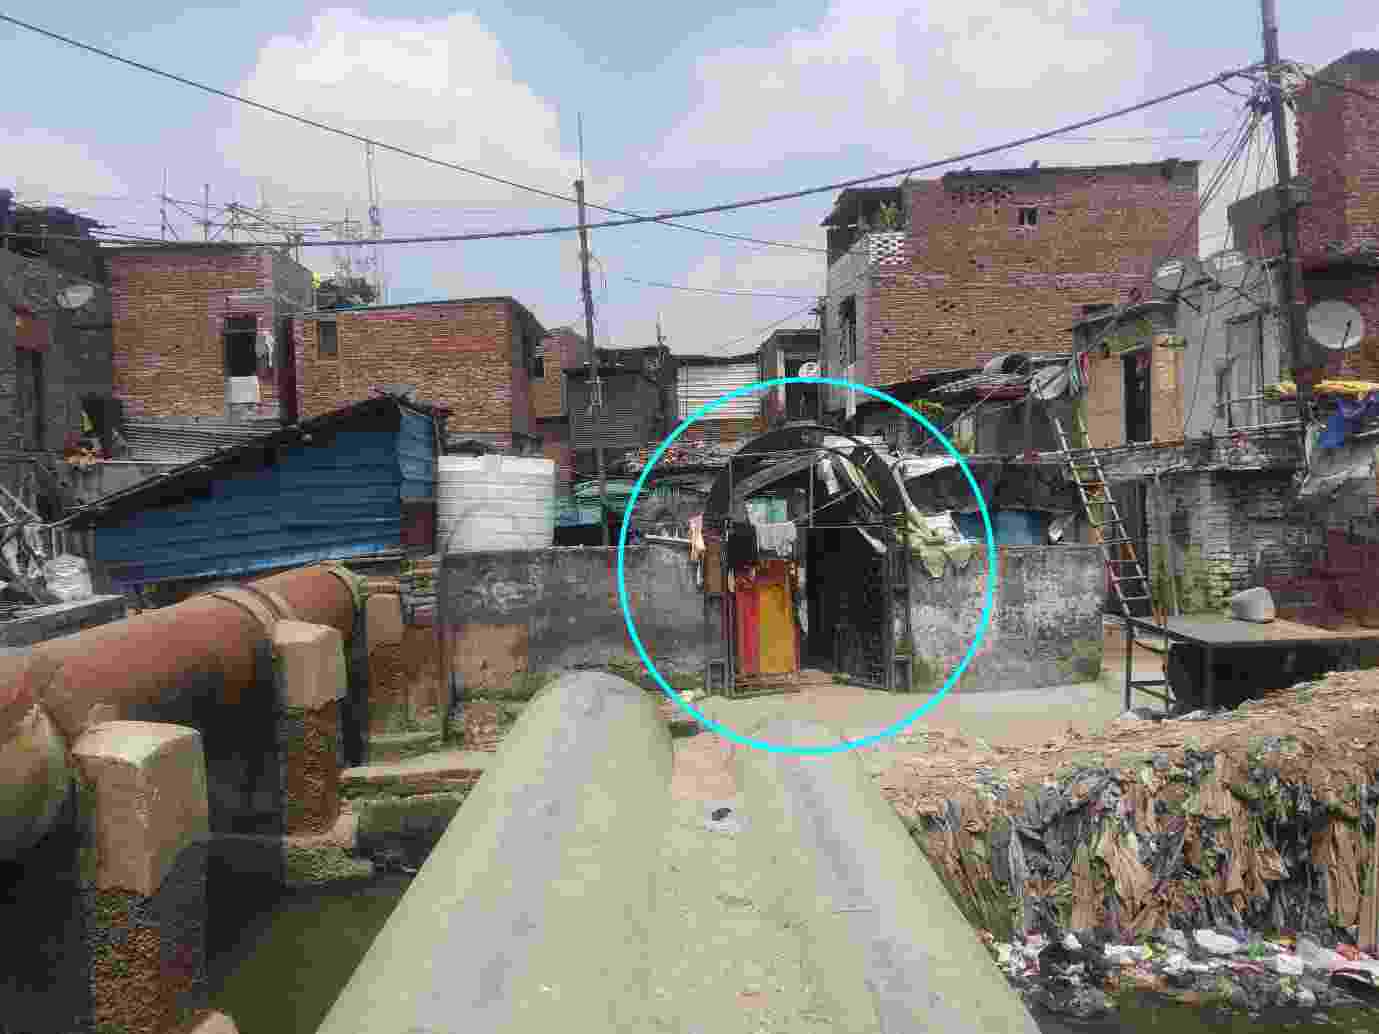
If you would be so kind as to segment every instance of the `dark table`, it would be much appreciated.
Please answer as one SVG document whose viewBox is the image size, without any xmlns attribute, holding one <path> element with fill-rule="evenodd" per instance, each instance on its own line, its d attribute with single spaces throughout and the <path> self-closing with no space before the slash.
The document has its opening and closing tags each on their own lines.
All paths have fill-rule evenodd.
<svg viewBox="0 0 1379 1034">
<path fill-rule="evenodd" d="M 1141 617 L 1122 618 L 1126 623 L 1126 652 L 1124 690 L 1125 709 L 1131 708 L 1134 689 L 1156 686 L 1167 687 L 1167 680 L 1133 680 L 1133 652 L 1136 630 L 1175 641 L 1201 647 L 1204 652 L 1204 679 L 1203 694 L 1205 708 L 1213 707 L 1215 683 L 1213 657 L 1216 649 L 1231 648 L 1325 645 L 1368 639 L 1379 639 L 1379 630 L 1353 626 L 1332 630 L 1279 619 L 1266 623 L 1250 622 L 1222 616 L 1200 615 L 1170 618 L 1162 625 Z M 1155 695 L 1168 702 L 1167 692 Z"/>
</svg>

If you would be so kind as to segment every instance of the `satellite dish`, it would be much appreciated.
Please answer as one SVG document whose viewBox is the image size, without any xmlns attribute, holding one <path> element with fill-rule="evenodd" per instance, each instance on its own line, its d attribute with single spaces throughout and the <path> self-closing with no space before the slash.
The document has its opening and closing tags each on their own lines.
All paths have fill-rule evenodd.
<svg viewBox="0 0 1379 1034">
<path fill-rule="evenodd" d="M 1230 289 L 1238 289 L 1243 285 L 1249 274 L 1251 266 L 1250 260 L 1243 252 L 1231 249 L 1218 252 L 1208 257 L 1206 264 L 1209 273 L 1217 282 Z"/>
<path fill-rule="evenodd" d="M 1329 350 L 1348 350 L 1358 345 L 1365 333 L 1365 325 L 1361 313 L 1352 305 L 1338 300 L 1326 300 L 1315 304 L 1307 311 L 1307 330 L 1311 337 Z"/>
<path fill-rule="evenodd" d="M 1166 261 L 1156 268 L 1153 275 L 1154 286 L 1160 290 L 1170 294 L 1179 292 L 1189 287 L 1202 277 L 1202 265 L 1194 258 L 1174 258 Z"/>
<path fill-rule="evenodd" d="M 94 287 L 88 284 L 74 284 L 60 291 L 57 296 L 57 302 L 64 309 L 72 310 L 80 308 L 91 300 L 95 292 Z"/>
<path fill-rule="evenodd" d="M 798 371 L 797 376 L 807 378 L 820 377 L 820 364 L 816 361 L 809 361 L 801 364 Z"/>
</svg>

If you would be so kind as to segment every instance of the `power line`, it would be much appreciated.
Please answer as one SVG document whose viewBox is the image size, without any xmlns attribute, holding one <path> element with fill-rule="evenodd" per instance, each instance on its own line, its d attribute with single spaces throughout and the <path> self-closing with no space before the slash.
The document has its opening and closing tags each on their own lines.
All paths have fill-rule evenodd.
<svg viewBox="0 0 1379 1034">
<path fill-rule="evenodd" d="M 1244 69 L 1234 70 L 1134 105 L 1023 138 L 891 171 L 804 189 L 720 204 L 586 224 L 586 229 L 605 229 L 717 213 L 791 200 L 912 174 L 1013 149 L 1060 135 L 1069 131 L 1112 120 L 1207 88 L 1229 78 L 1243 76 L 1257 65 Z M 578 224 L 460 234 L 424 235 L 379 239 L 303 241 L 301 247 L 337 247 L 364 244 L 403 244 L 454 243 L 481 240 L 504 239 L 574 233 L 580 229 Z M 197 247 L 198 242 L 181 242 L 176 247 Z"/>
<path fill-rule="evenodd" d="M 908 175 L 1009 150 L 1118 118 L 1249 75 L 1263 66 L 1257 63 L 1231 70 L 1171 92 L 1091 118 L 1001 144 L 890 171 L 803 189 L 708 206 L 643 215 L 628 214 L 603 206 L 589 206 L 624 215 L 624 218 L 585 224 L 585 230 L 609 228 L 654 222 L 721 236 L 717 231 L 707 231 L 669 221 L 789 201 Z M 185 78 L 60 35 L 0 13 L 1 20 L 70 45 L 231 100 L 367 144 L 420 160 L 569 203 L 574 199 L 375 140 L 245 98 Z M 475 240 L 509 238 L 578 232 L 579 224 L 466 234 L 405 237 L 354 241 L 305 241 L 302 246 L 337 246 L 364 244 L 445 243 Z M 788 247 L 818 251 L 826 250 L 792 244 Z M 780 244 L 758 240 L 754 243 Z"/>
<path fill-rule="evenodd" d="M 380 141 L 300 115 L 237 95 L 76 40 L 1 13 L 0 20 L 74 47 L 253 108 L 384 150 L 562 202 L 575 203 L 575 198 L 474 169 Z M 670 222 L 663 218 L 648 218 L 641 220 L 660 222 L 677 229 L 764 246 L 821 252 L 825 249 L 752 237 Z M 586 202 L 588 207 L 618 215 L 641 218 L 641 214 Z"/>
<path fill-rule="evenodd" d="M 809 299 L 817 299 L 816 295 L 806 295 L 737 290 L 723 289 L 701 288 L 656 281 L 648 281 L 626 276 L 618 277 L 629 282 L 647 286 L 691 292 L 737 296 L 798 300 Z"/>
</svg>

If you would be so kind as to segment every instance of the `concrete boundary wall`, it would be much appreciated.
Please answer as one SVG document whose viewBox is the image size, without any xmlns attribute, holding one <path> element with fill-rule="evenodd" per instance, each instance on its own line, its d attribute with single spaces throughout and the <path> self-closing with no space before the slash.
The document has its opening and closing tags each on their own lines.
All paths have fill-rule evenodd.
<svg viewBox="0 0 1379 1034">
<path fill-rule="evenodd" d="M 749 809 L 745 838 L 761 864 L 778 873 L 779 896 L 771 907 L 777 918 L 799 932 L 803 955 L 832 1032 L 962 1031 L 966 1034 L 1039 1034 L 1035 1020 L 998 968 L 854 753 L 815 758 L 737 750 L 738 780 Z M 838 734 L 819 724 L 787 719 L 764 722 L 753 734 L 773 743 L 805 746 L 839 741 Z"/>
<path fill-rule="evenodd" d="M 457 814 L 318 1030 L 325 1034 L 376 1034 L 380 1031 L 465 1031 L 469 1034 L 545 1030 L 595 1031 L 642 1030 L 649 989 L 648 928 L 656 863 L 665 825 L 672 757 L 669 735 L 653 696 L 615 676 L 591 672 L 567 674 L 534 698 Z"/>
<path fill-rule="evenodd" d="M 618 600 L 616 548 L 563 547 L 539 550 L 450 553 L 443 558 L 438 587 L 438 609 L 458 680 L 467 693 L 506 687 L 519 672 L 546 672 L 601 666 L 614 659 L 636 658 Z M 684 549 L 660 544 L 628 547 L 625 557 L 625 581 L 629 604 L 643 645 L 659 665 L 675 670 L 700 671 L 704 662 L 704 620 L 702 591 L 695 584 L 695 568 Z"/>
<path fill-rule="evenodd" d="M 1098 546 L 1064 545 L 999 547 L 993 609 L 986 636 L 954 689 L 958 692 L 1003 689 L 1031 689 L 1096 680 L 1100 674 L 1104 636 L 1102 615 L 1106 574 Z M 911 563 L 911 620 L 917 672 L 924 668 L 936 685 L 953 669 L 968 648 L 977 629 L 985 594 L 987 563 L 984 545 L 963 568 L 948 560 L 941 574 L 935 578 L 917 556 Z"/>
</svg>

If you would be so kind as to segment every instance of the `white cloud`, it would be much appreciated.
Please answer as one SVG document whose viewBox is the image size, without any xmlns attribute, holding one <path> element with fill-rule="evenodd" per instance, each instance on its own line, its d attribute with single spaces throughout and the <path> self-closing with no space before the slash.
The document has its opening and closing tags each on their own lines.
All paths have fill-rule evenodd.
<svg viewBox="0 0 1379 1034">
<path fill-rule="evenodd" d="M 1136 95 L 1150 63 L 1137 28 L 1116 22 L 1110 10 L 1059 0 L 978 0 L 920 10 L 908 4 L 873 0 L 836 0 L 818 27 L 792 31 L 767 46 L 737 48 L 700 59 L 695 69 L 701 93 L 696 107 L 667 135 L 653 161 L 660 168 L 697 168 L 710 154 L 715 165 L 741 169 L 763 169 L 788 157 L 831 154 L 858 145 L 898 163 L 960 151 L 981 142 L 1021 136 L 1089 106 L 1090 100 Z"/>
<path fill-rule="evenodd" d="M 10 178 L 0 183 L 14 189 L 20 201 L 39 203 L 51 202 L 78 209 L 91 207 L 83 202 L 97 200 L 101 197 L 124 195 L 129 188 L 105 163 L 91 154 L 86 147 L 47 130 L 31 127 L 19 128 L 0 126 L 0 153 L 5 154 L 5 167 L 0 174 Z M 62 187 L 62 193 L 52 190 L 54 184 Z"/>
<path fill-rule="evenodd" d="M 578 172 L 578 157 L 562 149 L 556 108 L 517 78 L 501 42 L 472 15 L 461 13 L 434 20 L 372 18 L 349 10 L 330 10 L 317 15 L 305 37 L 274 36 L 262 46 L 255 68 L 240 88 L 245 96 L 270 100 L 295 113 L 428 155 L 568 196 Z M 218 135 L 218 146 L 228 163 L 264 183 L 271 195 L 364 200 L 367 192 L 364 145 L 248 108 L 236 107 L 231 125 Z M 375 161 L 387 227 L 388 208 L 416 198 L 439 204 L 455 204 L 500 205 L 516 199 L 530 205 L 531 193 L 380 150 Z M 609 197 L 620 184 L 588 176 L 590 195 Z"/>
</svg>

